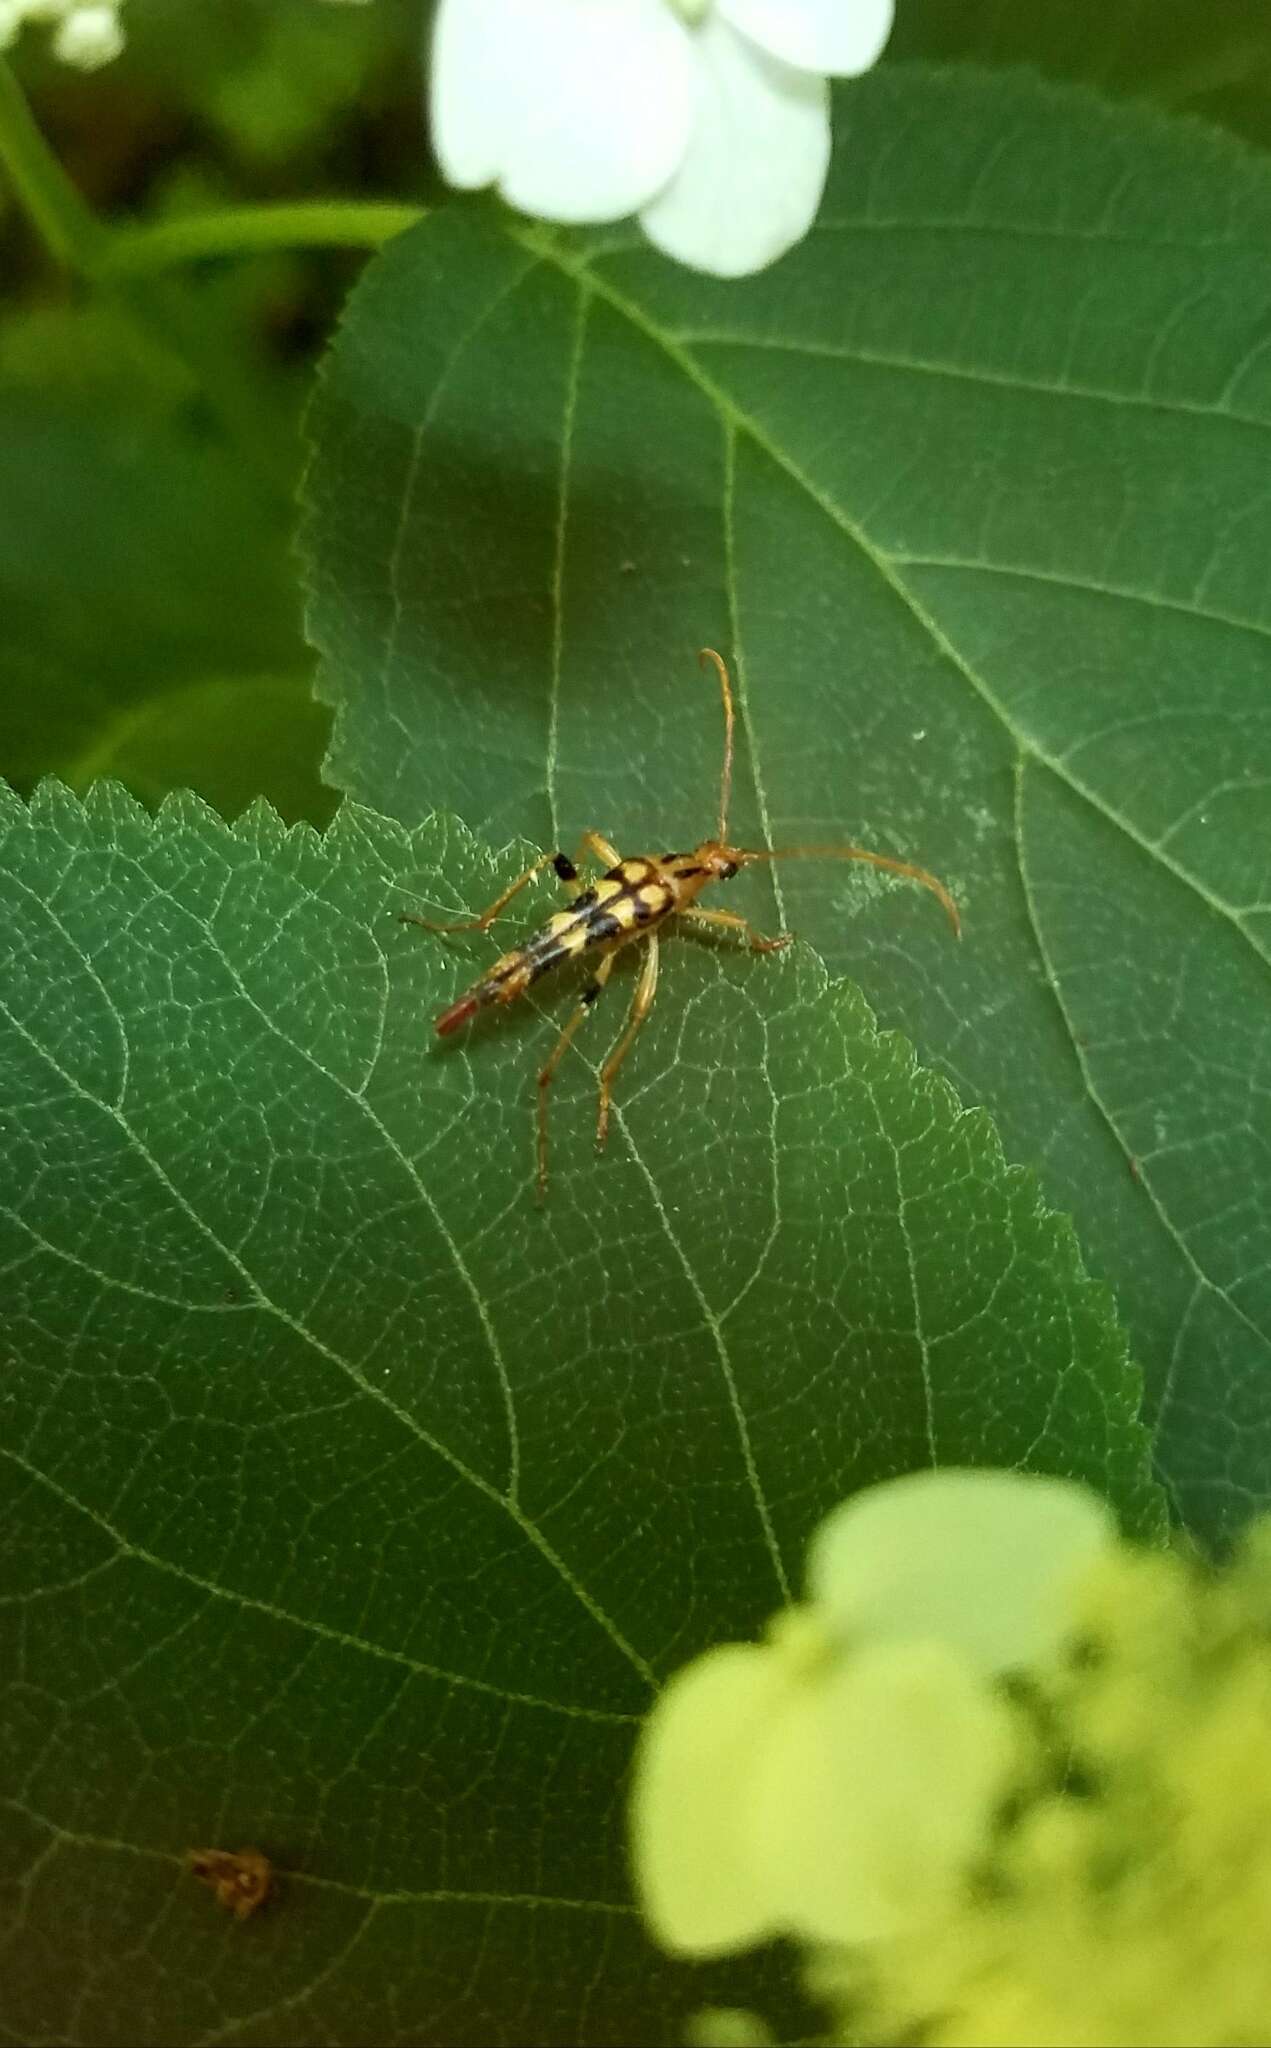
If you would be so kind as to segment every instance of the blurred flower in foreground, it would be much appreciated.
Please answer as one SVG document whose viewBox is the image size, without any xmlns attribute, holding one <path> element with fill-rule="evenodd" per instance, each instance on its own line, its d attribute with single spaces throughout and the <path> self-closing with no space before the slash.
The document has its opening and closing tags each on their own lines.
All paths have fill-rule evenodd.
<svg viewBox="0 0 1271 2048">
<path fill-rule="evenodd" d="M 119 16 L 119 0 L 43 0 L 0 0 L 0 52 L 13 44 L 25 22 L 45 24 L 52 30 L 51 43 L 54 56 L 64 63 L 85 70 L 97 69 L 113 60 L 123 50 L 125 39 Z"/>
<path fill-rule="evenodd" d="M 828 75 L 854 75 L 874 64 L 890 32 L 894 0 L 440 0 L 434 35 L 430 86 L 434 145 L 445 177 L 462 188 L 495 184 L 510 203 L 528 213 L 566 223 L 609 222 L 636 213 L 654 244 L 689 265 L 720 276 L 740 276 L 771 263 L 808 232 L 824 187 L 830 152 Z"/>
<path fill-rule="evenodd" d="M 637 1757 L 632 1819 L 637 1884 L 654 1934 L 673 1951 L 709 1955 L 785 1931 L 804 1943 L 806 1987 L 830 2010 L 830 2042 L 922 2041 L 943 2048 L 1226 2044 L 1271 2041 L 1271 1522 L 1261 1524 L 1222 1574 L 1117 1542 L 1104 1507 L 1077 1486 L 986 1472 L 918 1476 L 872 1490 L 833 1514 L 812 1541 L 808 1607 L 778 1619 L 763 1647 L 730 1645 L 711 1651 L 673 1679 L 647 1722 Z M 696 2040 L 734 2039 L 742 2014 L 702 2014 Z"/>
<path fill-rule="evenodd" d="M 705 1956 L 785 1932 L 819 1944 L 873 1941 L 933 1925 L 948 1911 L 984 1841 L 993 1813 L 1019 1771 L 1019 1739 L 1014 1713 L 992 1683 L 998 1673 L 1048 1650 L 1064 1627 L 1063 1591 L 1112 1536 L 1107 1512 L 1092 1496 L 1063 1482 L 995 1473 L 918 1474 L 857 1496 L 829 1518 L 813 1538 L 808 1564 L 808 1605 L 777 1615 L 762 1646 L 731 1644 L 711 1650 L 672 1679 L 646 1725 L 638 1757 L 633 1818 L 637 1881 L 653 1932 L 671 1949 Z"/>
</svg>

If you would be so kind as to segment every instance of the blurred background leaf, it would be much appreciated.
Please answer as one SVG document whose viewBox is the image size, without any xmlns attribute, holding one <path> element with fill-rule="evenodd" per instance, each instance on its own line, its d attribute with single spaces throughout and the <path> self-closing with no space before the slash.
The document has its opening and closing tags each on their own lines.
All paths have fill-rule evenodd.
<svg viewBox="0 0 1271 2048">
<path fill-rule="evenodd" d="M 124 726 L 131 732 L 127 772 L 140 771 L 146 795 L 162 795 L 169 773 L 203 779 L 201 714 L 215 707 L 195 686 L 234 681 L 242 720 L 242 802 L 250 801 L 251 756 L 271 743 L 281 762 L 297 734 L 309 755 L 302 772 L 273 787 L 288 815 L 330 811 L 315 768 L 325 724 L 308 699 L 309 668 L 299 635 L 286 519 L 231 451 L 178 404 L 166 413 L 143 366 L 114 357 L 108 319 L 69 313 L 32 315 L 23 330 L 10 329 L 5 387 L 0 395 L 0 585 L 4 624 L 0 738 L 10 779 L 26 785 L 55 762 L 69 776 L 84 758 L 111 759 Z M 63 392 L 16 369 L 14 342 L 48 363 L 59 351 L 99 350 L 101 383 L 68 374 Z M 164 764 L 146 756 L 146 708 L 165 706 Z M 174 746 L 178 702 L 184 705 L 188 745 Z M 253 703 L 252 681 L 262 675 L 273 678 L 271 693 Z M 130 378 L 134 368 L 151 401 L 143 406 Z M 277 679 L 290 678 L 290 692 L 278 695 Z"/>
<path fill-rule="evenodd" d="M 262 792 L 287 816 L 324 822 L 335 801 L 320 779 L 326 716 L 306 699 L 312 662 L 302 638 L 291 537 L 310 364 L 360 263 L 356 253 L 314 250 L 192 265 L 162 285 L 159 321 L 137 319 L 127 287 L 87 289 L 51 270 L 0 181 L 0 268 L 7 281 L 0 350 L 0 773 L 23 789 L 46 771 L 76 777 L 85 762 L 108 762 L 148 799 L 190 782 L 217 806 L 235 808 Z M 127 8 L 128 48 L 120 63 L 86 79 L 52 63 L 31 33 L 18 52 L 40 121 L 81 189 L 106 216 L 172 220 L 213 206 L 337 189 L 422 189 L 418 94 L 405 91 L 400 56 L 414 12 L 394 0 L 363 8 L 252 0 L 139 0 Z M 232 697 L 241 741 L 237 764 L 226 712 Z"/>
<path fill-rule="evenodd" d="M 895 30 L 888 51 L 889 63 L 913 57 L 955 59 L 993 65 L 1027 64 L 1054 78 L 1085 82 L 1111 94 L 1152 101 L 1171 110 L 1201 115 L 1264 147 L 1271 143 L 1271 21 L 1261 0 L 1211 0 L 1199 7 L 1191 0 L 1063 0 L 1058 6 L 1035 0 L 898 0 Z"/>
</svg>

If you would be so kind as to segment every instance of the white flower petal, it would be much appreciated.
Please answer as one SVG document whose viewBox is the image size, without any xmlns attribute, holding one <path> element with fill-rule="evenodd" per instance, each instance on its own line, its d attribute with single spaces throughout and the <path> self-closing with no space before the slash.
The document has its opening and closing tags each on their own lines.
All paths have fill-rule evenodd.
<svg viewBox="0 0 1271 2048">
<path fill-rule="evenodd" d="M 434 146 L 443 172 L 452 183 L 473 187 L 496 181 L 507 201 L 527 212 L 561 222 L 610 221 L 634 212 L 667 182 L 685 155 L 692 120 L 694 80 L 689 33 L 663 0 L 441 0 L 433 46 L 431 97 Z"/>
<path fill-rule="evenodd" d="M 865 71 L 876 62 L 891 32 L 895 0 L 716 0 L 721 16 L 768 52 L 801 69 L 822 74 L 849 76 Z"/>
<path fill-rule="evenodd" d="M 1087 1488 L 1062 1480 L 1004 1472 L 950 1470 L 918 1473 L 871 1488 L 830 1514 L 809 1546 L 808 1586 L 815 1607 L 845 1640 L 933 1639 L 959 1648 L 983 1670 L 998 1671 L 1033 1661 L 1055 1646 L 1068 1620 L 1064 1603 L 1083 1571 L 1116 1539 L 1115 1521 L 1105 1503 Z"/>
<path fill-rule="evenodd" d="M 499 0 L 440 0 L 433 32 L 429 72 L 431 138 L 440 168 L 449 183 L 466 189 L 491 184 L 498 174 L 509 109 L 505 104 L 512 81 L 504 61 L 504 47 L 498 32 Z"/>
<path fill-rule="evenodd" d="M 669 1950 L 705 1957 L 752 1944 L 772 1931 L 764 1893 L 756 1886 L 741 1850 L 741 1820 L 759 1746 L 773 1716 L 798 1684 L 784 1659 L 770 1648 L 731 1644 L 716 1647 L 680 1671 L 669 1683 L 646 1721 L 636 1753 L 631 1815 L 634 1871 L 643 1910 L 655 1937 Z"/>
<path fill-rule="evenodd" d="M 842 1656 L 819 1680 L 810 1680 L 777 1714 L 752 1772 L 753 1792 L 740 1791 L 750 1830 L 747 1860 L 771 1888 L 770 1923 L 804 1940 L 835 1944 L 887 1939 L 928 1926 L 946 1911 L 980 1844 L 1015 1761 L 1014 1731 L 1007 1709 L 955 1653 L 932 1643 L 893 1645 Z"/>
<path fill-rule="evenodd" d="M 830 149 L 828 89 L 824 81 L 768 55 L 713 14 L 692 39 L 699 67 L 698 113 L 691 140 L 679 171 L 640 216 L 645 232 L 660 249 L 695 268 L 720 276 L 741 276 L 772 263 L 808 231 L 823 191 Z"/>
</svg>

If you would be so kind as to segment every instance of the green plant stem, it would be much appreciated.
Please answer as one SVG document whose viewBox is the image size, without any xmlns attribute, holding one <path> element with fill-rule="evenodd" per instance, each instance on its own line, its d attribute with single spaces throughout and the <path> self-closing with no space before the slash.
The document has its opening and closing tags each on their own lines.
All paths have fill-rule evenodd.
<svg viewBox="0 0 1271 2048">
<path fill-rule="evenodd" d="M 319 200 L 229 208 L 156 223 L 116 228 L 107 236 L 96 265 L 99 275 L 132 276 L 193 261 L 299 247 L 338 247 L 375 248 L 421 219 L 422 209 L 410 205 L 336 200 Z"/>
<path fill-rule="evenodd" d="M 46 141 L 8 64 L 0 57 L 0 158 L 32 223 L 54 258 L 77 272 L 92 273 L 108 235 L 85 203 Z"/>
<path fill-rule="evenodd" d="M 135 276 L 197 260 L 296 247 L 333 246 L 376 248 L 423 216 L 419 207 L 389 202 L 364 202 L 332 199 L 227 208 L 158 223 L 108 228 L 94 217 L 48 144 L 8 63 L 0 56 L 0 158 L 31 221 L 53 258 L 82 275 L 105 277 Z"/>
</svg>

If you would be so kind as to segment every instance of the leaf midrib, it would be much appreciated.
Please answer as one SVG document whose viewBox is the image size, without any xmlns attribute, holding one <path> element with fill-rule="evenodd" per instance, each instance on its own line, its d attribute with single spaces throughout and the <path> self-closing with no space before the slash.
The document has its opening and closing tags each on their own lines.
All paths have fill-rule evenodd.
<svg viewBox="0 0 1271 2048">
<path fill-rule="evenodd" d="M 105 1516 L 63 1487 L 48 1473 L 9 1446 L 0 1446 L 0 1455 L 65 1506 L 84 1517 L 115 1547 L 112 1555 L 72 1580 L 40 1588 L 38 1593 L 61 1592 L 114 1568 L 120 1561 L 131 1559 L 208 1597 L 294 1628 L 305 1635 L 403 1670 L 409 1675 L 491 1697 L 504 1703 L 578 1720 L 607 1725 L 638 1725 L 641 1717 L 634 1713 L 582 1706 L 509 1688 L 413 1656 L 407 1652 L 326 1624 L 321 1620 L 223 1584 L 136 1543 Z M 117 1683 L 113 1677 L 98 1690 L 107 1692 Z M 94 1697 L 91 1691 L 80 1695 L 81 1703 Z"/>
</svg>

